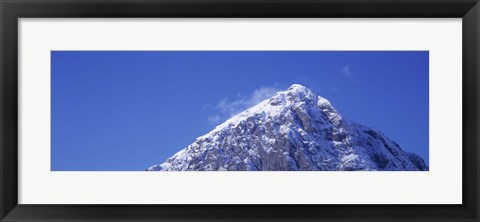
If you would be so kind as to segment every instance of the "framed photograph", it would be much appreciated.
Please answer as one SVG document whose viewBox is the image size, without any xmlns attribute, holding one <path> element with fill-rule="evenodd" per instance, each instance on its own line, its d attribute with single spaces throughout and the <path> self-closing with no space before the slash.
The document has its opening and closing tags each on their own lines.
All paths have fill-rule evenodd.
<svg viewBox="0 0 480 222">
<path fill-rule="evenodd" d="M 293 1 L 289 0 L 258 1 L 164 0 L 132 1 L 49 0 L 27 1 L 2 0 L 1 5 L 1 109 L 0 216 L 2 221 L 291 221 L 479 221 L 479 215 L 479 39 L 480 4 L 475 0 L 352 1 L 336 0 Z"/>
</svg>

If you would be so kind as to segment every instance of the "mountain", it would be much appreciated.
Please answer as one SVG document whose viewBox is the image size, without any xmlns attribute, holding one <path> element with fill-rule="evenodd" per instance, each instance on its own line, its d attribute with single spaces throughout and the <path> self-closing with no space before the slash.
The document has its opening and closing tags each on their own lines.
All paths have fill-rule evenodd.
<svg viewBox="0 0 480 222">
<path fill-rule="evenodd" d="M 317 95 L 302 85 L 294 84 L 285 91 L 278 92 L 272 97 L 222 123 L 205 135 L 197 138 L 192 144 L 181 150 L 161 164 L 149 167 L 148 171 L 283 171 L 342 171 L 365 170 L 394 171 L 423 171 L 428 169 L 423 159 L 418 155 L 404 151 L 398 144 L 388 138 L 381 132 L 345 119 L 335 109 L 328 100 Z"/>
</svg>

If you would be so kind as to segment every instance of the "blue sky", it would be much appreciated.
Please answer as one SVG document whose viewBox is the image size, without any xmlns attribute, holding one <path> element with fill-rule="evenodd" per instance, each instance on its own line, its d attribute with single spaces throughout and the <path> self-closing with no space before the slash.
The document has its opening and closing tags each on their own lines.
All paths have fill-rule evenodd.
<svg viewBox="0 0 480 222">
<path fill-rule="evenodd" d="M 405 150 L 419 154 L 428 163 L 428 91 L 429 55 L 427 51 L 367 51 L 171 51 L 51 51 L 52 77 L 52 170 L 85 170 L 143 170 L 152 165 L 162 162 L 234 114 L 251 106 L 279 90 L 284 90 L 294 83 L 302 84 L 330 101 L 343 116 L 358 123 L 372 127 L 383 132 Z"/>
</svg>

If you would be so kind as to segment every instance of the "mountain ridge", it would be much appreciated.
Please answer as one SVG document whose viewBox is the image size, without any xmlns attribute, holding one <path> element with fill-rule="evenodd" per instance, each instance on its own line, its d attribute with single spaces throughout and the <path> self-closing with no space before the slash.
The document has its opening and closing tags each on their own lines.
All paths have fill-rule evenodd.
<svg viewBox="0 0 480 222">
<path fill-rule="evenodd" d="M 382 132 L 345 119 L 337 111 L 328 100 L 314 93 L 310 89 L 298 84 L 294 84 L 286 90 L 278 92 L 271 97 L 225 121 L 206 134 L 197 138 L 194 142 L 169 158 L 163 163 L 149 167 L 147 171 L 189 171 L 204 170 L 208 171 L 217 170 L 240 171 L 289 171 L 293 170 L 310 171 L 382 170 L 429 170 L 421 156 L 402 150 L 399 145 L 385 136 Z"/>
</svg>

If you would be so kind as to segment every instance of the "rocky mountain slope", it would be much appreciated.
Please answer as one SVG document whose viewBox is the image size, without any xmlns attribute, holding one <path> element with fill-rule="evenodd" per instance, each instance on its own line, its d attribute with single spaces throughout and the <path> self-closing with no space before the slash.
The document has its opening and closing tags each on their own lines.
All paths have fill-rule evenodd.
<svg viewBox="0 0 480 222">
<path fill-rule="evenodd" d="M 285 171 L 350 171 L 354 170 L 409 171 L 423 171 L 428 169 L 423 159 L 418 155 L 404 151 L 398 144 L 388 138 L 381 132 L 345 119 L 338 113 L 328 100 L 317 95 L 302 85 L 294 84 L 285 91 L 277 92 L 274 96 L 235 116 L 223 123 L 207 134 L 196 139 L 193 143 L 169 158 L 163 163 L 148 168 L 149 171 Z"/>
</svg>

